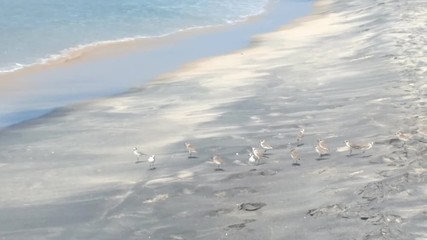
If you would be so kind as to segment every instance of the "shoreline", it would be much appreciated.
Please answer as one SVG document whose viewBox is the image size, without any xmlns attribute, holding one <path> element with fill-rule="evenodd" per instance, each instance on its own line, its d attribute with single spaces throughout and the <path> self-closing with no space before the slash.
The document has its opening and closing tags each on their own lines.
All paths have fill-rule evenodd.
<svg viewBox="0 0 427 240">
<path fill-rule="evenodd" d="M 313 5 L 312 9 L 308 15 L 305 15 L 292 20 L 284 25 L 281 26 L 273 31 L 257 34 L 252 36 L 250 40 L 249 45 L 243 48 L 226 53 L 220 55 L 241 55 L 246 51 L 257 46 L 258 42 L 262 42 L 263 38 L 267 38 L 271 35 L 280 32 L 290 30 L 294 28 L 300 27 L 307 22 L 321 18 L 324 13 L 328 10 L 328 5 L 331 0 L 314 0 L 312 4 Z M 217 56 L 208 56 L 208 57 L 200 59 L 196 61 L 187 63 L 175 71 L 166 72 L 160 75 L 157 78 L 150 82 L 155 85 L 157 81 L 158 83 L 172 80 L 170 79 L 174 76 L 191 71 L 195 67 L 206 64 L 206 62 Z"/>
<path fill-rule="evenodd" d="M 16 74 L 20 75 L 19 71 L 34 71 L 34 70 L 46 68 L 52 65 L 63 64 L 84 57 L 94 57 L 93 55 L 105 54 L 109 55 L 117 51 L 130 51 L 129 48 L 140 47 L 145 44 L 155 45 L 157 41 L 161 42 L 159 45 L 172 41 L 182 38 L 188 37 L 192 35 L 203 34 L 203 32 L 211 32 L 223 28 L 229 28 L 249 23 L 268 14 L 276 3 L 273 2 L 281 0 L 270 0 L 258 13 L 254 13 L 250 15 L 241 16 L 241 19 L 228 23 L 202 26 L 190 27 L 183 29 L 179 29 L 173 32 L 160 35 L 148 36 L 137 36 L 103 40 L 73 46 L 63 49 L 56 53 L 52 53 L 47 56 L 36 59 L 33 63 L 29 64 L 16 63 L 17 68 L 1 71 L 0 72 L 0 78 L 12 76 Z"/>
<path fill-rule="evenodd" d="M 78 58 L 46 65 L 42 65 L 5 75 L 0 77 L 0 91 L 5 107 L 15 105 L 13 101 L 18 102 L 19 111 L 24 113 L 28 111 L 18 98 L 26 98 L 30 103 L 42 102 L 42 106 L 33 107 L 40 112 L 48 112 L 44 106 L 49 105 L 43 98 L 50 99 L 54 96 L 42 95 L 54 91 L 62 92 L 65 96 L 70 95 L 70 97 L 60 97 L 59 102 L 54 104 L 50 109 L 92 99 L 118 94 L 140 86 L 164 73 L 173 71 L 183 65 L 206 57 L 224 54 L 246 47 L 251 41 L 253 35 L 263 31 L 270 31 L 294 19 L 301 14 L 302 8 L 309 8 L 311 3 L 289 3 L 284 1 L 270 3 L 262 14 L 250 18 L 246 21 L 230 26 L 212 27 L 181 32 L 170 36 L 158 39 L 143 39 L 125 43 L 114 43 L 94 48 Z M 8 112 L 1 113 L 5 120 L 0 119 L 0 127 L 9 126 L 8 122 L 14 122 L 13 116 L 7 116 Z M 77 90 L 71 93 L 64 92 L 63 88 L 72 89 L 77 88 L 88 89 L 79 94 Z M 229 41 L 213 48 L 206 48 L 206 45 L 212 45 L 220 41 Z M 45 90 L 43 86 L 50 88 L 51 84 L 59 86 L 57 90 Z M 287 7 L 296 7 L 298 13 L 291 13 Z M 148 71 L 135 66 L 138 61 L 142 66 L 146 65 Z M 279 17 L 280 9 L 290 16 Z M 75 79 L 76 87 L 68 82 L 70 78 Z M 118 83 L 115 78 L 125 78 L 122 84 Z M 100 78 L 109 79 L 105 83 L 99 82 Z M 7 103 L 9 96 L 16 99 Z M 31 86 L 32 90 L 28 91 L 26 86 Z M 37 117 L 41 115 L 36 113 L 31 116 Z M 120 71 L 128 71 L 120 76 Z M 40 92 L 39 96 L 30 97 L 38 94 L 33 92 Z M 177 52 L 171 56 L 168 52 Z M 194 47 L 198 50 L 190 50 Z M 278 6 L 278 9 L 271 9 Z"/>
<path fill-rule="evenodd" d="M 142 48 L 146 51 L 166 45 L 172 44 L 173 42 L 201 34 L 219 31 L 223 31 L 227 29 L 237 27 L 242 24 L 249 24 L 257 19 L 261 18 L 268 13 L 270 6 L 268 6 L 261 13 L 227 25 L 216 25 L 197 27 L 181 30 L 160 36 L 138 37 L 132 37 L 114 40 L 108 40 L 96 42 L 68 48 L 56 54 L 51 55 L 55 57 L 50 57 L 46 59 L 41 59 L 34 63 L 15 70 L 0 72 L 0 82 L 13 79 L 15 77 L 41 71 L 70 62 L 82 60 L 85 61 L 102 57 L 111 57 L 118 53 L 128 53 L 133 50 Z M 268 4 L 273 6 L 273 3 Z"/>
</svg>

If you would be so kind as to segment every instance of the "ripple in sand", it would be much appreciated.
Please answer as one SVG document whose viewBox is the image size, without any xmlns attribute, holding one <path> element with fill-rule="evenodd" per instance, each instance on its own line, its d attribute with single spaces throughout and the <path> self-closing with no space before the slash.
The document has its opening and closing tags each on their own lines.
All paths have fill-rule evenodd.
<svg viewBox="0 0 427 240">
<path fill-rule="evenodd" d="M 238 205 L 238 210 L 251 211 L 256 211 L 267 205 L 267 204 L 260 202 L 256 202 L 254 203 L 242 203 Z"/>
<path fill-rule="evenodd" d="M 155 197 L 144 201 L 143 203 L 153 203 L 161 201 L 163 201 L 169 198 L 169 195 L 167 194 L 158 194 L 160 195 L 156 195 Z"/>
<path fill-rule="evenodd" d="M 328 215 L 335 215 L 344 216 L 348 209 L 348 207 L 342 204 L 332 204 L 327 206 L 313 209 L 308 210 L 307 214 L 311 216 L 316 217 Z"/>
<path fill-rule="evenodd" d="M 227 229 L 235 229 L 239 230 L 245 228 L 247 223 L 250 223 L 256 221 L 255 219 L 248 219 L 244 220 L 244 222 L 235 224 L 234 224 L 227 226 Z"/>
<path fill-rule="evenodd" d="M 212 217 L 227 214 L 233 211 L 233 209 L 231 208 L 221 208 L 219 209 L 211 210 L 207 212 L 207 215 Z"/>
</svg>

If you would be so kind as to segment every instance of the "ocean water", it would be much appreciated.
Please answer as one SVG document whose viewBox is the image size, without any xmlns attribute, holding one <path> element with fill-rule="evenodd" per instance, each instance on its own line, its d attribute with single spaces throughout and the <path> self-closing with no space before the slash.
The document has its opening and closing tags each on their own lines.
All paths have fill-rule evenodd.
<svg viewBox="0 0 427 240">
<path fill-rule="evenodd" d="M 124 41 L 136 38 L 147 38 L 167 35 L 187 29 L 200 28 L 216 25 L 232 24 L 246 19 L 247 17 L 259 14 L 263 11 L 270 0 L 107 0 L 0 0 L 0 72 L 10 72 L 32 64 L 41 63 L 61 57 L 86 46 L 114 41 Z"/>
</svg>

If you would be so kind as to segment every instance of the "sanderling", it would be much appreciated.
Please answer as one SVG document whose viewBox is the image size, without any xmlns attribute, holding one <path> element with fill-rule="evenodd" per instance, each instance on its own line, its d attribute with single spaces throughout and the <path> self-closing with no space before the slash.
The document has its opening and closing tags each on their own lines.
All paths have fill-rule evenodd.
<svg viewBox="0 0 427 240">
<path fill-rule="evenodd" d="M 293 160 L 295 160 L 295 161 L 292 165 L 300 166 L 298 165 L 301 165 L 297 162 L 300 161 L 300 153 L 298 149 L 297 148 L 293 148 L 290 152 L 290 154 Z"/>
<path fill-rule="evenodd" d="M 186 141 L 185 145 L 187 149 L 189 154 L 189 158 L 191 158 L 194 156 L 191 154 L 196 153 L 197 153 L 197 151 L 194 146 L 190 143 L 187 143 Z"/>
<path fill-rule="evenodd" d="M 252 147 L 252 151 L 253 155 L 259 159 L 264 158 L 262 157 L 266 157 L 265 154 L 265 150 L 263 149 Z"/>
<path fill-rule="evenodd" d="M 259 160 L 261 160 L 257 157 L 251 152 L 249 154 L 250 158 L 249 156 L 249 163 L 252 164 L 258 165 L 259 164 Z"/>
<path fill-rule="evenodd" d="M 300 145 L 300 143 L 302 139 L 304 136 L 305 129 L 303 127 L 298 133 L 296 139 L 298 145 Z"/>
<path fill-rule="evenodd" d="M 327 150 L 329 153 L 329 147 L 325 140 L 323 139 L 318 139 L 318 146 L 322 148 L 323 149 Z"/>
<path fill-rule="evenodd" d="M 403 145 L 411 139 L 411 135 L 407 133 L 404 133 L 400 131 L 397 131 L 395 134 L 398 139 L 403 142 Z"/>
<path fill-rule="evenodd" d="M 330 151 L 330 150 L 325 140 L 321 139 L 318 139 L 318 142 L 316 146 L 315 147 L 316 152 L 318 153 L 320 158 L 321 158 L 325 155 L 328 155 Z"/>
<path fill-rule="evenodd" d="M 374 143 L 375 142 L 371 142 L 367 144 L 358 144 L 352 143 L 347 140 L 344 141 L 344 142 L 349 149 L 349 155 L 351 155 L 353 149 L 357 150 L 361 150 L 363 155 L 367 150 L 371 149 Z"/>
<path fill-rule="evenodd" d="M 155 161 L 155 155 L 151 155 L 148 159 L 149 160 L 147 160 L 149 164 L 149 168 L 150 170 L 155 169 L 154 165 Z"/>
<path fill-rule="evenodd" d="M 141 152 L 136 148 L 138 147 L 134 147 L 133 150 L 134 155 L 138 158 L 137 159 L 136 163 L 139 163 L 139 157 L 147 154 Z"/>
<path fill-rule="evenodd" d="M 217 168 L 214 170 L 218 170 L 222 169 L 220 168 L 223 163 L 224 165 L 224 160 L 219 156 L 215 154 L 216 155 L 213 155 L 211 160 L 212 160 L 213 163 L 217 165 Z"/>
<path fill-rule="evenodd" d="M 264 139 L 263 139 L 260 141 L 260 145 L 265 151 L 273 149 L 273 147 Z"/>
<path fill-rule="evenodd" d="M 366 153 L 364 152 L 372 148 L 374 144 L 374 142 L 369 142 L 368 144 L 362 145 L 360 150 L 362 150 L 362 154 Z"/>
</svg>

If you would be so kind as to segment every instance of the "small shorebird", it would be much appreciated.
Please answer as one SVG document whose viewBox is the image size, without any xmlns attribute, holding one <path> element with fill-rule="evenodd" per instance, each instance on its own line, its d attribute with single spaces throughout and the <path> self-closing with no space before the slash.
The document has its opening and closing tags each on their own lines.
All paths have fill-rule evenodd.
<svg viewBox="0 0 427 240">
<path fill-rule="evenodd" d="M 139 157 L 140 157 L 147 154 L 141 152 L 136 148 L 138 147 L 134 147 L 133 150 L 134 155 L 137 157 L 137 161 L 134 163 L 139 163 Z"/>
<path fill-rule="evenodd" d="M 263 139 L 260 141 L 260 145 L 265 151 L 273 149 L 273 147 L 264 139 Z"/>
<path fill-rule="evenodd" d="M 320 158 L 321 158 L 325 155 L 328 155 L 330 151 L 330 150 L 325 140 L 321 139 L 318 139 L 318 142 L 316 146 L 315 147 L 316 152 L 318 153 Z"/>
<path fill-rule="evenodd" d="M 218 170 L 222 169 L 220 168 L 223 163 L 224 165 L 224 160 L 219 156 L 215 154 L 216 155 L 213 155 L 211 160 L 212 160 L 213 163 L 217 165 L 217 168 L 214 170 Z"/>
<path fill-rule="evenodd" d="M 155 155 L 151 155 L 148 159 L 147 162 L 148 160 L 149 165 L 149 169 L 151 170 L 155 169 L 154 165 L 155 161 Z"/>
<path fill-rule="evenodd" d="M 396 134 L 395 134 L 398 139 L 403 142 L 403 146 L 402 144 L 403 147 L 406 143 L 407 142 L 411 139 L 411 135 L 407 133 L 404 133 L 400 131 L 397 131 Z"/>
<path fill-rule="evenodd" d="M 263 149 L 252 147 L 252 152 L 255 157 L 259 159 L 264 158 L 262 157 L 266 157 L 265 154 L 265 150 Z"/>
<path fill-rule="evenodd" d="M 250 158 L 249 156 L 249 163 L 256 165 L 258 165 L 260 160 L 259 158 L 255 156 L 251 151 L 249 154 Z"/>
<path fill-rule="evenodd" d="M 349 155 L 351 155 L 353 149 L 357 150 L 361 150 L 363 155 L 367 150 L 371 149 L 374 143 L 375 142 L 371 142 L 367 144 L 358 144 L 352 143 L 347 140 L 344 141 L 344 142 L 349 149 Z"/>
<path fill-rule="evenodd" d="M 295 162 L 291 165 L 298 166 L 301 164 L 297 162 L 300 161 L 300 153 L 298 149 L 297 148 L 293 148 L 290 152 L 290 156 L 291 156 L 294 161 L 295 159 Z"/>
<path fill-rule="evenodd" d="M 298 133 L 296 139 L 298 145 L 300 145 L 300 143 L 302 139 L 304 136 L 305 129 L 303 127 Z"/>
<path fill-rule="evenodd" d="M 186 142 L 185 145 L 187 149 L 189 154 L 188 158 L 192 158 L 194 156 L 191 154 L 196 153 L 197 153 L 197 151 L 195 147 L 190 143 Z"/>
</svg>

